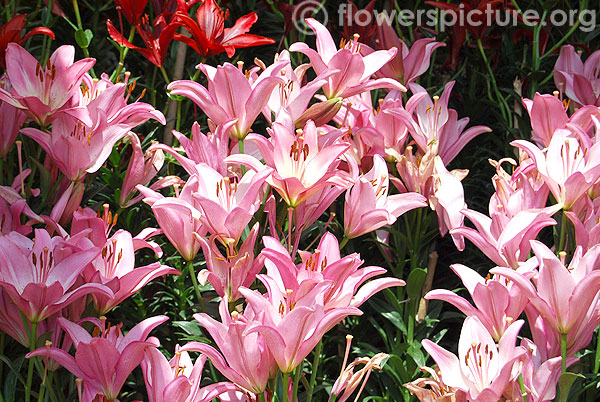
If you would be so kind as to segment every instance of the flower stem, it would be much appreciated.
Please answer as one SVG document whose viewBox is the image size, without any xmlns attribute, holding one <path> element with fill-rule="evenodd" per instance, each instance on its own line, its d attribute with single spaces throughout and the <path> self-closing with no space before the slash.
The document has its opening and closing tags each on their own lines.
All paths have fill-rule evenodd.
<svg viewBox="0 0 600 402">
<path fill-rule="evenodd" d="M 124 61 L 127 54 L 129 50 L 130 49 L 125 46 L 123 46 L 120 51 L 120 55 L 119 62 L 117 68 L 113 74 L 111 78 L 111 81 L 115 82 L 115 81 L 120 75 L 124 67 Z M 128 42 L 132 43 L 135 32 L 135 26 L 131 26 L 130 31 L 128 38 Z"/>
<path fill-rule="evenodd" d="M 600 331 L 598 331 L 597 336 L 597 342 L 595 355 L 594 364 L 594 368 L 593 372 L 594 374 L 598 374 L 600 370 Z"/>
<path fill-rule="evenodd" d="M 298 386 L 302 372 L 302 363 L 300 363 L 296 369 L 295 376 L 294 374 L 293 393 L 293 398 L 292 402 L 297 402 L 298 400 Z"/>
<path fill-rule="evenodd" d="M 323 344 L 322 339 L 317 345 L 314 353 L 314 357 L 312 367 L 312 371 L 308 389 L 307 392 L 307 397 L 306 402 L 311 402 L 312 400 L 314 387 L 316 380 L 319 362 Z"/>
<path fill-rule="evenodd" d="M 566 235 L 567 217 L 564 211 L 562 213 L 561 225 L 560 232 L 559 245 L 558 252 L 565 251 L 566 243 Z"/>
<path fill-rule="evenodd" d="M 289 397 L 288 393 L 289 387 L 289 372 L 287 372 L 283 374 L 282 384 L 283 394 L 283 402 L 289 402 Z"/>
<path fill-rule="evenodd" d="M 561 345 L 561 359 L 562 357 L 561 366 L 561 372 L 562 374 L 566 373 L 567 353 L 567 334 L 561 334 L 561 341 L 560 339 Z"/>
<path fill-rule="evenodd" d="M 523 379 L 523 374 L 519 375 L 518 380 L 520 387 L 521 392 L 523 400 L 523 402 L 527 402 L 527 394 Z"/>
<path fill-rule="evenodd" d="M 204 312 L 206 311 L 205 308 L 199 287 L 199 286 L 193 266 L 193 260 L 189 260 L 188 262 L 187 260 L 188 269 L 192 280 L 195 293 L 200 306 L 201 311 Z"/>
<path fill-rule="evenodd" d="M 25 402 L 30 402 L 31 398 L 31 391 L 33 376 L 34 361 L 35 357 L 30 357 L 29 362 L 27 380 L 25 392 Z M 36 342 L 37 322 L 33 322 L 31 325 L 31 330 L 29 344 L 30 342 L 29 348 L 30 352 L 35 351 Z"/>
<path fill-rule="evenodd" d="M 340 244 L 340 252 L 348 242 L 350 239 L 344 235 L 344 236 L 341 243 Z"/>
</svg>

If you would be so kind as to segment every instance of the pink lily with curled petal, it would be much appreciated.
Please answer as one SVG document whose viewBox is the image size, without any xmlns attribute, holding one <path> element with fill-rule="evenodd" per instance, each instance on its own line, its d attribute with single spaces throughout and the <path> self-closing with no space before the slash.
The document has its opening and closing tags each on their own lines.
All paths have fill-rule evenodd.
<svg viewBox="0 0 600 402">
<path fill-rule="evenodd" d="M 579 130 L 576 126 L 568 125 L 569 129 L 562 129 L 556 130 L 546 151 L 541 150 L 535 145 L 527 141 L 519 140 L 511 142 L 512 145 L 526 152 L 533 161 L 537 170 L 551 191 L 557 202 L 561 203 L 565 210 L 570 209 L 576 201 L 590 189 L 600 177 L 600 142 L 592 145 L 582 144 L 580 140 L 573 135 Z"/>
<path fill-rule="evenodd" d="M 257 394 L 264 391 L 270 378 L 274 377 L 277 366 L 267 346 L 264 338 L 258 333 L 249 331 L 253 326 L 260 325 L 259 316 L 253 309 L 247 307 L 244 313 L 239 313 L 235 311 L 229 314 L 227 301 L 224 297 L 219 305 L 219 310 L 221 322 L 217 321 L 205 313 L 195 314 L 194 318 L 210 333 L 219 350 L 199 342 L 190 342 L 183 348 L 188 351 L 199 351 L 208 357 L 216 369 L 228 379 L 242 388 Z"/>
<path fill-rule="evenodd" d="M 356 37 L 352 41 L 348 41 L 345 46 L 338 50 L 327 28 L 315 19 L 307 18 L 306 22 L 316 34 L 317 42 L 317 52 L 301 41 L 290 45 L 290 51 L 300 52 L 309 57 L 312 66 L 317 75 L 321 75 L 327 71 L 338 70 L 327 79 L 327 83 L 323 88 L 325 95 L 327 99 L 339 98 L 347 98 L 363 92 L 378 88 L 395 89 L 405 92 L 406 88 L 397 81 L 389 78 L 373 79 L 370 78 L 396 55 L 397 49 L 376 51 L 364 57 L 360 53 L 361 44 L 359 44 Z"/>
<path fill-rule="evenodd" d="M 391 109 L 386 112 L 403 119 L 417 145 L 421 151 L 425 152 L 433 146 L 437 155 L 441 156 L 445 165 L 449 164 L 466 144 L 479 135 L 485 132 L 491 132 L 491 128 L 484 126 L 475 126 L 464 131 L 469 121 L 468 117 L 458 120 L 456 111 L 448 108 L 448 102 L 455 82 L 451 81 L 446 84 L 441 97 L 434 96 L 433 100 L 428 96 L 417 94 L 427 91 L 422 87 L 416 84 L 411 84 L 410 87 L 414 94 L 406 105 L 406 110 L 402 108 Z"/>
<path fill-rule="evenodd" d="M 435 42 L 435 38 L 427 38 L 416 40 L 409 48 L 405 42 L 399 38 L 394 28 L 385 22 L 377 25 L 377 48 L 382 49 L 390 49 L 394 48 L 398 49 L 397 54 L 374 75 L 377 77 L 386 77 L 396 80 L 407 86 L 413 82 L 429 68 L 431 55 L 438 48 L 446 45 L 442 42 Z M 362 46 L 361 49 L 363 54 L 367 55 L 374 51 L 367 46 Z"/>
<path fill-rule="evenodd" d="M 344 209 L 344 236 L 348 238 L 354 238 L 395 222 L 397 217 L 410 210 L 427 206 L 425 197 L 417 193 L 411 193 L 397 194 L 388 196 L 389 186 L 389 178 L 386 163 L 380 155 L 374 155 L 373 160 L 373 168 L 367 173 L 358 179 L 352 188 L 347 191 Z"/>
<path fill-rule="evenodd" d="M 10 91 L 0 88 L 0 99 L 22 110 L 33 120 L 41 126 L 45 126 L 52 122 L 62 111 L 78 114 L 82 109 L 76 109 L 69 104 L 80 91 L 80 85 L 84 75 L 95 63 L 95 59 L 88 58 L 74 62 L 75 50 L 73 46 L 64 45 L 58 48 L 51 56 L 45 67 L 41 67 L 38 61 L 22 47 L 15 43 L 10 43 L 7 48 L 6 55 L 7 66 L 6 71 L 12 86 Z"/>
<path fill-rule="evenodd" d="M 461 181 L 469 171 L 462 171 L 458 170 L 448 171 L 445 166 L 440 156 L 435 156 L 433 163 L 434 188 L 433 193 L 429 198 L 431 208 L 436 211 L 438 217 L 439 229 L 442 236 L 455 228 L 463 226 L 464 217 L 461 211 L 466 208 L 466 204 L 464 200 L 464 190 Z M 464 250 L 464 239 L 461 234 L 451 235 L 454 243 L 459 250 Z"/>
<path fill-rule="evenodd" d="M 101 255 L 93 261 L 93 269 L 87 269 L 82 273 L 87 283 L 99 283 L 108 286 L 114 293 L 114 297 L 107 297 L 103 295 L 92 295 L 96 311 L 101 315 L 105 315 L 124 300 L 138 291 L 149 282 L 157 277 L 169 274 L 178 275 L 182 272 L 157 262 L 141 267 L 135 267 L 134 251 L 138 249 L 134 244 L 131 234 L 124 230 L 119 230 L 108 240 L 102 249 Z"/>
<path fill-rule="evenodd" d="M 588 132 L 593 125 L 593 123 L 590 117 L 594 115 L 599 116 L 600 112 L 598 108 L 594 106 L 585 106 L 579 109 L 569 118 L 565 105 L 556 95 L 559 93 L 555 91 L 555 95 L 542 94 L 536 93 L 533 100 L 527 99 L 523 99 L 523 103 L 528 111 L 531 119 L 532 130 L 532 139 L 541 147 L 548 147 L 553 135 L 556 130 L 566 128 L 568 123 L 579 126 L 583 131 Z"/>
<path fill-rule="evenodd" d="M 95 323 L 100 330 L 100 337 L 93 337 L 82 327 L 61 317 L 58 320 L 63 329 L 68 333 L 76 349 L 74 357 L 61 349 L 53 347 L 40 348 L 27 354 L 26 357 L 43 356 L 53 359 L 78 378 L 82 378 L 84 388 L 82 402 L 91 402 L 100 392 L 108 400 L 116 400 L 127 378 L 134 368 L 140 364 L 147 348 L 154 348 L 160 346 L 157 338 L 147 336 L 155 327 L 168 320 L 167 316 L 158 316 L 146 319 L 138 324 L 126 334 L 121 331 L 121 325 L 105 328 L 105 321 Z"/>
<path fill-rule="evenodd" d="M 470 240 L 487 256 L 498 266 L 518 268 L 519 263 L 527 260 L 531 249 L 529 241 L 535 239 L 543 228 L 556 224 L 555 220 L 550 217 L 561 209 L 560 204 L 555 206 L 541 209 L 524 210 L 511 217 L 506 216 L 501 211 L 492 213 L 490 217 L 473 210 L 467 209 L 461 211 L 475 226 L 475 228 L 465 227 L 451 229 L 450 234 L 463 236 Z"/>
<path fill-rule="evenodd" d="M 182 347 L 176 345 L 175 355 L 169 362 L 157 348 L 147 348 L 141 366 L 144 377 L 149 402 L 209 402 L 221 394 L 239 390 L 234 384 L 223 382 L 213 384 L 200 388 L 203 367 L 206 361 L 206 355 L 199 356 L 194 364 L 185 349 L 187 345 Z"/>
<path fill-rule="evenodd" d="M 135 186 L 148 184 L 157 174 L 164 164 L 164 154 L 162 150 L 150 147 L 144 154 L 141 148 L 141 144 L 137 134 L 130 132 L 128 134 L 132 148 L 132 155 L 128 165 L 121 189 L 119 201 L 121 208 L 127 208 L 139 202 L 143 197 L 143 195 L 135 195 L 137 191 Z M 158 190 L 162 188 L 172 186 L 182 180 L 175 176 L 166 176 L 152 183 L 149 188 L 153 190 Z"/>
<path fill-rule="evenodd" d="M 185 80 L 172 82 L 168 87 L 172 94 L 186 96 L 199 106 L 216 125 L 221 125 L 233 119 L 237 120 L 230 133 L 235 138 L 244 139 L 250 130 L 253 123 L 267 103 L 272 92 L 282 79 L 276 76 L 285 63 L 281 62 L 278 67 L 264 73 L 251 83 L 241 69 L 228 63 L 216 68 L 201 63 L 198 68 L 203 72 L 208 80 L 207 88 L 193 81 Z"/>
<path fill-rule="evenodd" d="M 554 68 L 554 80 L 557 88 L 568 97 L 582 106 L 587 105 L 600 106 L 600 51 L 593 52 L 583 64 L 580 54 L 577 54 L 572 45 L 567 45 L 562 47 Z"/>
<path fill-rule="evenodd" d="M 31 231 L 31 224 L 38 223 L 43 221 L 41 217 L 34 212 L 27 204 L 26 200 L 19 194 L 20 182 L 16 179 L 12 186 L 0 186 L 0 234 L 7 234 L 14 231 L 27 236 Z M 28 222 L 24 224 L 21 223 L 21 216 L 22 214 L 30 218 Z M 28 168 L 23 175 L 28 175 L 30 171 Z"/>
<path fill-rule="evenodd" d="M 386 288 L 396 286 L 402 286 L 406 284 L 403 280 L 395 278 L 381 278 L 366 282 L 370 279 L 386 272 L 384 268 L 373 266 L 358 268 L 364 263 L 356 253 L 341 258 L 339 244 L 335 236 L 327 232 L 321 239 L 319 245 L 313 254 L 307 251 L 299 251 L 302 261 L 299 265 L 295 265 L 289 253 L 276 239 L 267 236 L 263 239 L 265 247 L 260 254 L 265 258 L 264 263 L 268 273 L 259 277 L 268 289 L 277 287 L 281 293 L 292 290 L 297 299 L 313 290 L 319 283 L 329 282 L 333 285 L 325 290 L 323 304 L 325 311 L 341 307 L 358 307 L 376 293 Z"/>
<path fill-rule="evenodd" d="M 445 384 L 467 393 L 468 400 L 478 402 L 495 402 L 499 400 L 509 384 L 517 379 L 519 373 L 514 367 L 525 358 L 526 351 L 524 347 L 516 346 L 517 336 L 524 322 L 519 320 L 511 324 L 497 344 L 477 317 L 471 316 L 466 318 L 461 331 L 458 348 L 458 357 L 427 339 L 422 341 L 423 346 L 436 362 L 439 368 Z"/>
<path fill-rule="evenodd" d="M 443 289 L 436 289 L 429 292 L 425 295 L 425 299 L 443 300 L 453 305 L 466 315 L 477 317 L 496 341 L 499 341 L 510 325 L 520 316 L 529 300 L 522 293 L 518 287 L 505 284 L 497 275 L 493 278 L 484 278 L 475 271 L 461 264 L 452 264 L 451 269 L 459 276 L 474 302 L 474 306 L 465 299 L 450 291 Z"/>
<path fill-rule="evenodd" d="M 340 140 L 342 132 L 338 130 L 328 133 L 328 137 L 321 136 L 313 121 L 308 121 L 303 130 L 296 130 L 295 134 L 291 128 L 277 122 L 273 123 L 270 139 L 254 134 L 250 134 L 247 139 L 256 143 L 265 161 L 267 167 L 255 158 L 249 155 L 236 154 L 227 158 L 227 162 L 244 164 L 258 172 L 270 168 L 274 169 L 271 176 L 267 179 L 267 183 L 277 190 L 289 206 L 296 207 L 323 188 L 333 185 L 346 188 L 350 181 L 348 175 L 336 168 L 340 161 L 340 156 L 350 147 L 347 143 Z"/>
<path fill-rule="evenodd" d="M 160 143 L 154 145 L 149 149 L 159 149 L 170 153 L 182 166 L 190 175 L 197 173 L 196 166 L 203 163 L 209 166 L 223 176 L 227 175 L 227 165 L 224 161 L 229 154 L 229 132 L 237 120 L 231 120 L 222 125 L 217 126 L 212 133 L 204 134 L 200 131 L 200 125 L 195 121 L 192 127 L 192 139 L 187 138 L 186 136 L 174 130 L 173 134 L 180 144 L 184 151 L 186 156 L 181 155 L 172 148 Z"/>
<path fill-rule="evenodd" d="M 89 95 L 90 99 L 84 100 L 87 104 L 84 108 L 88 121 L 66 114 L 62 114 L 54 120 L 51 132 L 28 127 L 20 131 L 40 144 L 69 180 L 78 181 L 87 173 L 94 173 L 103 165 L 112 151 L 114 144 L 126 135 L 133 128 L 151 118 L 165 124 L 164 116 L 150 105 L 138 102 L 127 105 L 124 99 L 126 84 L 111 84 L 97 90 L 93 89 L 95 95 Z"/>
<path fill-rule="evenodd" d="M 598 302 L 600 287 L 600 271 L 594 269 L 597 265 L 600 255 L 600 244 L 590 248 L 584 256 L 579 247 L 568 267 L 549 249 L 543 243 L 532 240 L 531 246 L 539 263 L 539 274 L 535 285 L 522 275 L 512 270 L 504 268 L 494 268 L 490 272 L 507 278 L 514 282 L 530 300 L 531 305 L 536 309 L 544 320 L 560 334 L 567 334 L 567 346 L 571 355 L 576 352 L 572 347 L 576 342 L 585 345 L 591 340 L 594 330 L 600 322 L 600 314 L 598 314 Z"/>
<path fill-rule="evenodd" d="M 95 247 L 82 250 L 70 241 L 58 236 L 51 238 L 47 231 L 40 229 L 36 229 L 34 242 L 15 231 L 0 237 L 0 285 L 22 312 L 27 319 L 32 322 L 39 322 L 52 315 L 82 297 L 92 293 L 101 293 L 109 297 L 113 296 L 112 291 L 104 285 L 88 283 L 73 287 L 85 266 L 98 256 L 101 250 Z"/>
<path fill-rule="evenodd" d="M 0 129 L 0 158 L 5 158 L 13 145 L 21 127 L 25 123 L 26 115 L 22 110 L 7 102 L 5 102 L 0 99 L 0 119 L 3 123 Z M 5 74 L 0 77 L 0 89 L 11 92 L 11 85 L 8 76 Z"/>
<path fill-rule="evenodd" d="M 200 243 L 203 250 L 208 269 L 201 270 L 198 276 L 199 281 L 203 286 L 208 280 L 219 295 L 232 302 L 243 296 L 238 292 L 239 286 L 250 287 L 256 278 L 256 276 L 263 266 L 263 260 L 262 256 L 254 256 L 254 248 L 259 228 L 258 222 L 256 223 L 248 236 L 237 250 L 231 245 L 227 246 L 225 256 L 221 252 L 215 241 L 219 235 L 213 235 L 207 240 L 198 236 L 196 238 Z"/>
<path fill-rule="evenodd" d="M 192 194 L 198 209 L 202 212 L 200 219 L 210 234 L 218 235 L 219 240 L 226 245 L 230 243 L 236 244 L 253 215 L 258 209 L 262 200 L 261 190 L 265 181 L 271 174 L 272 170 L 267 168 L 257 172 L 250 170 L 246 172 L 242 178 L 223 176 L 215 170 L 203 164 L 198 164 L 196 168 L 198 180 L 196 189 Z"/>
<path fill-rule="evenodd" d="M 240 288 L 240 291 L 247 301 L 254 314 L 259 317 L 260 323 L 254 323 L 250 328 L 246 330 L 246 334 L 258 333 L 262 335 L 280 370 L 284 373 L 288 373 L 298 366 L 319 342 L 326 332 L 349 315 L 362 315 L 361 311 L 355 307 L 337 307 L 324 311 L 324 295 L 331 286 L 330 282 L 326 281 L 316 285 L 307 293 L 301 291 L 295 292 L 290 289 L 282 291 L 276 286 L 269 286 L 270 282 L 265 278 L 265 282 L 268 286 L 268 295 L 264 295 L 246 288 Z"/>
<path fill-rule="evenodd" d="M 146 187 L 138 185 L 136 188 L 144 195 L 143 201 L 152 207 L 153 212 L 162 231 L 173 245 L 184 258 L 187 262 L 193 260 L 201 246 L 194 233 L 203 236 L 208 232 L 200 221 L 201 213 L 198 206 L 194 200 L 192 193 L 198 189 L 198 176 L 191 176 L 186 183 L 181 191 L 177 191 L 177 197 L 164 197 L 159 193 Z"/>
</svg>

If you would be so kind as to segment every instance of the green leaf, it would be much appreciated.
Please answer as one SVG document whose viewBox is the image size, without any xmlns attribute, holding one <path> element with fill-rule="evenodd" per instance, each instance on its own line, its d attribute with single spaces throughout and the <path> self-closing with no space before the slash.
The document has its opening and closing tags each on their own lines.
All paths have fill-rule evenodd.
<svg viewBox="0 0 600 402">
<path fill-rule="evenodd" d="M 423 287 L 426 277 L 426 270 L 421 268 L 416 268 L 411 271 L 408 277 L 406 286 L 407 292 L 408 297 L 412 300 L 416 300 L 420 298 Z"/>
<path fill-rule="evenodd" d="M 578 378 L 585 378 L 583 375 L 569 372 L 565 372 L 559 377 L 558 384 L 559 389 L 560 393 L 560 402 L 566 402 L 568 398 L 569 392 L 574 382 Z"/>
<path fill-rule="evenodd" d="M 80 29 L 78 29 L 75 33 L 75 39 L 78 45 L 83 49 L 87 49 L 89 46 L 93 37 L 93 32 L 89 29 L 84 30 Z"/>
</svg>

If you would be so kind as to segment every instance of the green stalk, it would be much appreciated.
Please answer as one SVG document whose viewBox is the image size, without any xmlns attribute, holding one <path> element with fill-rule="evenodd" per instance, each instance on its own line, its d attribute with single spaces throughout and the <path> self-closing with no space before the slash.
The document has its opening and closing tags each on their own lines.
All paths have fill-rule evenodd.
<svg viewBox="0 0 600 402">
<path fill-rule="evenodd" d="M 257 394 L 258 397 L 260 402 L 266 402 L 265 400 L 264 391 L 259 394 Z"/>
<path fill-rule="evenodd" d="M 114 81 L 119 77 L 124 66 L 124 61 L 127 54 L 129 50 L 130 49 L 123 45 L 120 51 L 120 57 L 119 62 L 117 68 L 111 77 L 111 81 Z M 133 39 L 135 32 L 135 26 L 130 27 L 130 32 L 128 37 L 128 41 L 131 43 Z"/>
<path fill-rule="evenodd" d="M 320 357 L 323 345 L 322 338 L 317 345 L 314 352 L 314 357 L 312 367 L 312 371 L 308 389 L 307 392 L 307 397 L 306 402 L 312 402 L 313 393 L 314 387 L 316 380 L 318 368 L 320 361 Z"/>
<path fill-rule="evenodd" d="M 29 362 L 27 380 L 25 392 L 25 402 L 31 402 L 31 390 L 33 377 L 34 361 L 35 357 L 30 357 Z M 30 344 L 29 348 L 30 352 L 34 351 L 36 344 L 37 322 L 31 323 Z"/>
<path fill-rule="evenodd" d="M 567 334 L 561 334 L 561 359 L 562 357 L 561 366 L 561 372 L 562 374 L 566 373 L 567 353 Z"/>
<path fill-rule="evenodd" d="M 83 27 L 79 9 L 78 4 L 78 0 L 73 0 L 73 6 L 76 18 L 78 28 L 83 31 Z M 89 51 L 86 46 L 85 48 L 81 47 L 85 57 L 89 58 L 90 56 Z M 93 78 L 97 78 L 97 76 L 95 72 L 93 66 L 90 70 L 90 74 Z M 48 1 L 49 7 L 51 7 L 51 0 Z"/>
<path fill-rule="evenodd" d="M 160 66 L 160 70 L 163 77 L 165 81 L 166 85 L 170 84 L 170 82 L 171 82 L 165 69 L 164 66 Z"/>
<path fill-rule="evenodd" d="M 523 402 L 527 402 L 527 394 L 523 379 L 523 375 L 521 373 L 518 378 L 519 383 L 521 392 L 523 398 Z"/>
<path fill-rule="evenodd" d="M 341 243 L 340 244 L 340 252 L 348 242 L 350 239 L 344 235 L 344 236 Z"/>
<path fill-rule="evenodd" d="M 238 146 L 239 154 L 244 154 L 244 139 L 240 138 L 238 141 Z M 245 166 L 242 164 L 241 166 L 242 176 L 245 175 L 246 171 Z"/>
<path fill-rule="evenodd" d="M 302 363 L 300 363 L 296 369 L 295 376 L 294 374 L 293 389 L 293 398 L 292 402 L 297 402 L 298 398 L 297 393 L 298 395 L 298 386 L 302 372 Z"/>
<path fill-rule="evenodd" d="M 287 373 L 283 373 L 282 386 L 283 384 L 282 390 L 283 388 L 283 402 L 289 402 L 288 390 L 289 378 L 289 372 L 285 372 Z"/>
<path fill-rule="evenodd" d="M 510 114 L 510 109 L 504 98 L 501 94 L 498 88 L 496 80 L 487 57 L 483 48 L 483 45 L 480 39 L 477 40 L 477 45 L 489 75 L 492 86 L 495 94 L 499 103 L 500 109 L 502 116 L 510 127 L 512 127 L 512 120 Z"/>
<path fill-rule="evenodd" d="M 598 331 L 597 336 L 597 342 L 595 356 L 593 374 L 598 374 L 600 370 L 600 331 Z"/>
<path fill-rule="evenodd" d="M 193 260 L 189 260 L 191 261 L 187 261 L 188 269 L 192 280 L 195 293 L 200 306 L 201 311 L 204 312 L 206 311 L 205 308 L 199 287 L 199 286 L 195 273 L 193 266 Z"/>
<path fill-rule="evenodd" d="M 566 244 L 566 235 L 567 217 L 564 211 L 562 212 L 561 225 L 558 252 L 565 251 Z"/>
</svg>

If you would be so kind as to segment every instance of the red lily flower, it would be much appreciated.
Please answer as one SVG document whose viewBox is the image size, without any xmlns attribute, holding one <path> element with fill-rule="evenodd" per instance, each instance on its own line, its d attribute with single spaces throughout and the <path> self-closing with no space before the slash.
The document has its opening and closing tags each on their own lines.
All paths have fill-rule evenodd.
<svg viewBox="0 0 600 402">
<path fill-rule="evenodd" d="M 504 0 L 463 0 L 458 4 L 451 4 L 439 1 L 427 1 L 424 3 L 440 9 L 440 10 L 453 11 L 458 15 L 462 13 L 467 14 L 471 13 L 471 20 L 474 24 L 470 25 L 468 18 L 465 25 L 457 24 L 452 27 L 451 42 L 448 56 L 443 65 L 453 71 L 458 67 L 460 50 L 466 41 L 466 36 L 467 30 L 474 39 L 481 39 L 484 48 L 489 49 L 498 49 L 501 43 L 501 35 L 492 35 L 487 32 L 493 27 L 488 24 L 485 12 L 487 8 L 493 11 L 502 10 L 511 10 L 511 5 Z M 477 9 L 480 13 L 472 13 Z"/>
<path fill-rule="evenodd" d="M 118 10 L 123 13 L 128 22 L 133 25 L 138 25 L 142 17 L 147 4 L 149 0 L 114 0 Z"/>
<path fill-rule="evenodd" d="M 0 28 L 0 67 L 6 68 L 5 61 L 5 54 L 8 44 L 12 42 L 19 44 L 23 43 L 33 35 L 42 34 L 48 35 L 53 39 L 55 38 L 54 33 L 49 28 L 41 27 L 34 28 L 22 37 L 22 32 L 25 26 L 25 22 L 26 14 L 17 15 Z"/>
<path fill-rule="evenodd" d="M 151 62 L 158 67 L 162 67 L 167 53 L 168 47 L 174 38 L 175 31 L 181 25 L 175 18 L 168 22 L 164 12 L 156 17 L 151 27 L 149 22 L 149 18 L 147 14 L 141 17 L 140 21 L 136 26 L 136 30 L 144 42 L 146 47 L 142 48 L 134 45 L 126 39 L 124 35 L 118 31 L 110 20 L 107 20 L 107 29 L 112 39 L 120 45 L 136 50 Z"/>
<path fill-rule="evenodd" d="M 215 0 L 206 0 L 198 7 L 196 21 L 187 15 L 178 11 L 176 18 L 191 34 L 192 38 L 176 33 L 174 38 L 186 44 L 204 57 L 210 57 L 225 51 L 230 59 L 235 53 L 235 49 L 275 43 L 273 39 L 246 33 L 258 19 L 256 13 L 252 12 L 238 19 L 232 28 L 224 28 L 224 22 L 229 16 L 229 10 L 224 11 L 216 4 Z"/>
<path fill-rule="evenodd" d="M 364 9 L 360 10 L 351 0 L 347 1 L 346 14 L 344 17 L 343 32 L 343 38 L 348 39 L 353 38 L 355 33 L 359 35 L 358 40 L 363 43 L 370 44 L 373 37 L 376 32 L 377 27 L 374 15 L 374 11 L 375 0 L 370 1 Z M 356 14 L 366 11 L 372 18 L 371 23 L 364 25 L 359 23 L 361 22 L 359 15 Z"/>
</svg>

